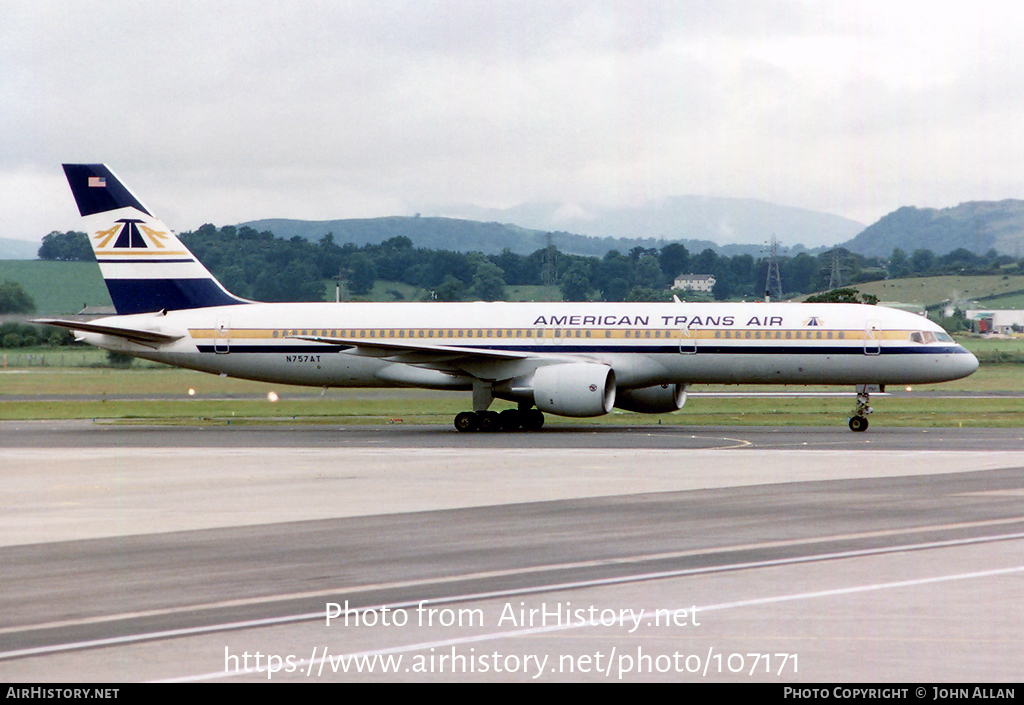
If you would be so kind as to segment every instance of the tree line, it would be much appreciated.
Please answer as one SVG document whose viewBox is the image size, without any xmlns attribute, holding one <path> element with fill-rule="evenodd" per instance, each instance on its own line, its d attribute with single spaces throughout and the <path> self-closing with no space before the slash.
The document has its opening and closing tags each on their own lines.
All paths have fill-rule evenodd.
<svg viewBox="0 0 1024 705">
<path fill-rule="evenodd" d="M 566 254 L 551 246 L 523 256 L 506 249 L 497 256 L 415 247 L 410 239 L 401 235 L 373 245 L 338 244 L 330 232 L 315 243 L 297 236 L 284 240 L 267 231 L 208 224 L 178 236 L 231 293 L 260 301 L 321 301 L 326 297 L 325 281 L 344 281 L 347 292 L 354 298 L 368 298 L 377 280 L 406 283 L 424 291 L 423 298 L 447 301 L 505 299 L 507 285 L 555 285 L 565 301 L 621 301 L 670 300 L 673 278 L 684 273 L 715 275 L 716 283 L 710 297 L 716 300 L 752 299 L 764 296 L 769 260 L 748 255 L 723 256 L 710 249 L 691 254 L 681 243 L 670 243 L 658 248 L 635 247 L 625 253 L 613 250 L 601 257 Z M 924 249 L 908 254 L 897 248 L 889 258 L 866 257 L 839 247 L 814 255 L 805 252 L 777 258 L 785 299 L 829 289 L 838 274 L 841 287 L 882 279 L 949 274 L 1024 274 L 1024 263 L 992 251 L 980 256 L 962 248 L 941 256 Z M 72 232 L 47 234 L 38 253 L 41 259 L 78 260 L 95 259 L 85 233 Z M 692 301 L 701 296 L 688 291 L 684 297 Z"/>
</svg>

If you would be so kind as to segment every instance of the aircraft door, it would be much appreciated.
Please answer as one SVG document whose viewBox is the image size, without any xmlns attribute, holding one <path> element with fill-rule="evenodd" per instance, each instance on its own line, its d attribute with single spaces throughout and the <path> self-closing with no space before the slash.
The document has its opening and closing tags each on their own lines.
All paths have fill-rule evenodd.
<svg viewBox="0 0 1024 705">
<path fill-rule="evenodd" d="M 679 350 L 681 354 L 696 354 L 697 350 L 697 331 L 688 324 L 687 327 L 679 329 Z"/>
<path fill-rule="evenodd" d="M 864 355 L 879 355 L 880 351 L 882 334 L 881 326 L 881 322 L 877 320 L 870 320 L 865 323 L 864 344 Z"/>
<path fill-rule="evenodd" d="M 225 354 L 229 353 L 230 347 L 230 317 L 226 315 L 222 315 L 217 317 L 216 325 L 214 331 L 214 349 L 217 354 Z"/>
</svg>

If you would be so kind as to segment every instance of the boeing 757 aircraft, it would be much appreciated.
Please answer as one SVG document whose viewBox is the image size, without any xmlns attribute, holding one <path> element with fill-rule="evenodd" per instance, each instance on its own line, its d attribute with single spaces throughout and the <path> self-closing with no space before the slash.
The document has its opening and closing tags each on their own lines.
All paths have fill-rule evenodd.
<svg viewBox="0 0 1024 705">
<path fill-rule="evenodd" d="M 848 426 L 856 432 L 868 428 L 869 393 L 884 386 L 941 382 L 965 377 L 978 369 L 977 359 L 926 318 L 881 306 L 842 304 L 762 303 L 259 303 L 238 298 L 226 290 L 162 222 L 102 164 L 63 165 L 118 315 L 86 322 L 42 318 L 39 322 L 74 330 L 79 339 L 98 347 L 181 367 L 253 380 L 322 387 L 411 387 L 472 391 L 472 408 L 454 417 L 457 430 L 541 429 L 545 412 L 568 417 L 593 417 L 609 413 L 613 407 L 657 415 L 681 409 L 691 384 L 855 385 L 859 397 Z M 499 414 L 488 410 L 496 397 L 518 405 Z"/>
</svg>

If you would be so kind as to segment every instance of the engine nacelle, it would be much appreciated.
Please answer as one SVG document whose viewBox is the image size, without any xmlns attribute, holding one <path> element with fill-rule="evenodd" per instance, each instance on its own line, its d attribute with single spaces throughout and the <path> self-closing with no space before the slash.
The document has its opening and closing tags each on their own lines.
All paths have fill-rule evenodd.
<svg viewBox="0 0 1024 705">
<path fill-rule="evenodd" d="M 535 405 L 542 411 L 569 417 L 590 417 L 604 415 L 611 411 L 615 403 L 616 391 L 614 372 L 609 366 L 591 363 L 567 363 L 542 366 L 533 373 L 531 384 Z"/>
<path fill-rule="evenodd" d="M 630 390 L 618 390 L 615 401 L 615 407 L 635 412 L 656 414 L 672 412 L 680 409 L 685 405 L 687 384 L 671 383 Z"/>
</svg>

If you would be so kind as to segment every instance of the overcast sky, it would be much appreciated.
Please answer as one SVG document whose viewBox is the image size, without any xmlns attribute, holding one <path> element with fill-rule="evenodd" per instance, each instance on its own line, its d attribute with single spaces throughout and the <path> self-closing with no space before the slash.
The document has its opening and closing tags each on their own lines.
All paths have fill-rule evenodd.
<svg viewBox="0 0 1024 705">
<path fill-rule="evenodd" d="M 950 207 L 964 201 L 1024 198 L 1024 50 L 1024 6 L 1011 2 L 836 2 L 709 1 L 649 2 L 464 1 L 254 2 L 188 1 L 0 2 L 0 238 L 38 239 L 49 231 L 81 227 L 60 167 L 61 162 L 105 162 L 175 231 L 268 217 L 321 219 L 410 214 L 453 202 L 501 208 L 535 200 L 575 204 L 623 205 L 683 194 L 752 198 L 847 216 L 868 223 L 903 205 Z"/>
</svg>

